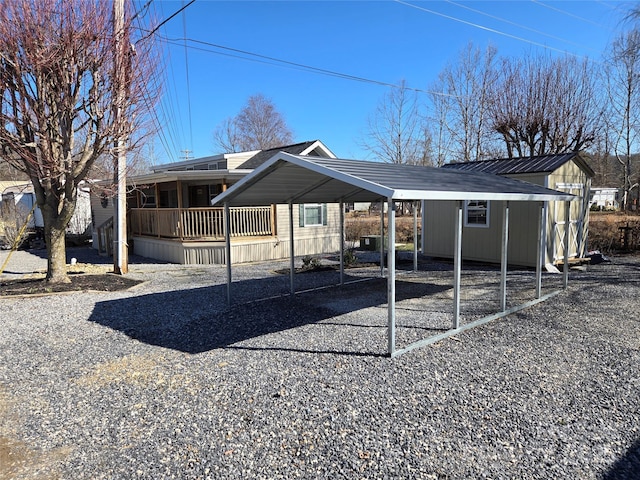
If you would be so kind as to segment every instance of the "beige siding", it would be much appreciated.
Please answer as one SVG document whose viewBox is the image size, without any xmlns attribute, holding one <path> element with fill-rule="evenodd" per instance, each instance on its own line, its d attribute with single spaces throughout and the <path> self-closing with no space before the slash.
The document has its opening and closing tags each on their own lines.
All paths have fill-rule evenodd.
<svg viewBox="0 0 640 480">
<path fill-rule="evenodd" d="M 589 210 L 588 212 L 588 201 L 590 193 L 591 179 L 574 162 L 568 162 L 549 176 L 549 188 L 566 191 L 575 195 L 581 195 L 581 200 L 572 202 L 570 206 L 571 232 L 571 241 L 569 253 L 570 257 L 585 257 L 587 247 Z M 564 202 L 549 202 L 549 218 L 548 223 L 549 231 L 554 233 L 549 238 L 551 258 L 557 260 L 564 258 L 564 245 L 562 241 L 565 229 L 564 223 L 565 215 L 565 209 Z M 570 187 L 579 185 L 583 185 L 582 189 L 572 188 Z"/>
<path fill-rule="evenodd" d="M 515 175 L 510 177 L 558 190 L 562 184 L 585 185 L 582 190 L 583 200 L 571 202 L 572 234 L 570 256 L 584 256 L 586 249 L 588 218 L 587 200 L 589 194 L 590 180 L 584 171 L 573 162 L 569 162 L 547 177 L 543 174 Z M 512 264 L 535 267 L 537 262 L 538 240 L 538 224 L 541 214 L 541 202 L 510 202 L 508 262 Z M 425 255 L 449 258 L 453 257 L 455 214 L 455 201 L 432 201 L 425 203 L 425 217 L 423 230 L 425 237 Z M 463 227 L 463 257 L 469 260 L 499 263 L 500 258 L 502 219 L 502 202 L 491 202 L 490 221 L 490 228 Z M 545 240 L 546 263 L 552 263 L 564 257 L 564 247 L 563 243 L 565 202 L 548 202 L 546 211 Z"/>
<path fill-rule="evenodd" d="M 135 237 L 133 241 L 134 253 L 150 258 L 181 264 L 225 264 L 225 242 L 188 242 L 170 241 L 144 237 Z M 284 259 L 289 257 L 290 247 L 289 224 L 289 206 L 279 204 L 276 208 L 276 236 L 272 237 L 232 239 L 232 264 Z M 294 252 L 295 256 L 316 255 L 338 252 L 340 248 L 339 204 L 327 204 L 328 226 L 299 227 L 299 206 L 294 204 Z"/>
</svg>

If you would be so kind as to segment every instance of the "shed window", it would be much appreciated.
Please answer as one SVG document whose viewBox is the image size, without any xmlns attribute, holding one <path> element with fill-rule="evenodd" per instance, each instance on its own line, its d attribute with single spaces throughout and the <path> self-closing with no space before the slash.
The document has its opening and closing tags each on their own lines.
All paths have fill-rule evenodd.
<svg viewBox="0 0 640 480">
<path fill-rule="evenodd" d="M 475 201 L 465 201 L 465 211 L 464 216 L 465 220 L 464 225 L 466 227 L 479 227 L 488 228 L 489 226 L 490 203 L 486 200 L 479 200 Z"/>
<path fill-rule="evenodd" d="M 299 225 L 300 227 L 319 226 L 327 225 L 327 204 L 321 204 L 300 204 L 300 216 Z"/>
</svg>

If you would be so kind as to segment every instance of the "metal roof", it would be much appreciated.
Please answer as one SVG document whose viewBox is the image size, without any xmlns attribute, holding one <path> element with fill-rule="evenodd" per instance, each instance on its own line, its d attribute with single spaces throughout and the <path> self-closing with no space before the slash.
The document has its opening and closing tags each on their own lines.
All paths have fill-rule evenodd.
<svg viewBox="0 0 640 480">
<path fill-rule="evenodd" d="M 216 204 L 227 203 L 231 206 L 256 206 L 269 204 L 298 203 L 370 202 L 391 199 L 398 201 L 423 200 L 498 200 L 521 201 L 574 200 L 575 196 L 529 183 L 486 173 L 428 167 L 294 155 L 281 152 L 214 199 Z"/>
<path fill-rule="evenodd" d="M 323 152 L 326 151 L 327 156 L 336 157 L 318 140 L 313 140 L 285 146 L 262 150 L 248 159 L 237 168 L 242 169 L 253 169 L 257 168 L 276 154 L 282 152 L 298 155 L 304 155 L 309 153 L 309 150 L 313 150 L 315 148 L 320 148 Z"/>
<path fill-rule="evenodd" d="M 531 173 L 549 173 L 553 172 L 566 163 L 573 160 L 591 176 L 595 175 L 593 171 L 578 152 L 570 152 L 570 153 L 525 157 L 476 161 L 445 164 L 442 168 L 488 173 L 496 175 L 524 174 Z"/>
</svg>

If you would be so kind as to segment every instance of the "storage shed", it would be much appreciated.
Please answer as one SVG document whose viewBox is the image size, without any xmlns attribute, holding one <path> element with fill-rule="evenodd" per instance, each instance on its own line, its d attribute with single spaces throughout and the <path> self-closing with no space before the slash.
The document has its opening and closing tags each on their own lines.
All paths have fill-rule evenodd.
<svg viewBox="0 0 640 480">
<path fill-rule="evenodd" d="M 569 228 L 569 260 L 582 258 L 586 255 L 588 230 L 591 178 L 595 175 L 582 153 L 571 152 L 563 154 L 448 164 L 442 169 L 486 173 L 520 180 L 574 195 L 579 199 L 570 204 L 568 228 L 565 221 L 565 201 L 546 201 L 542 207 L 530 202 L 515 202 L 511 207 L 509 248 L 508 255 L 510 264 L 533 267 L 538 263 L 537 251 L 539 217 L 543 217 L 542 248 L 544 255 L 543 264 L 548 266 L 562 263 L 564 258 L 564 231 Z M 465 200 L 463 220 L 463 241 L 464 259 L 499 264 L 501 255 L 500 246 L 502 211 L 491 200 Z M 452 216 L 457 204 L 452 201 L 427 201 L 423 209 L 423 224 L 422 249 L 424 254 L 435 257 L 452 258 L 454 254 Z"/>
</svg>

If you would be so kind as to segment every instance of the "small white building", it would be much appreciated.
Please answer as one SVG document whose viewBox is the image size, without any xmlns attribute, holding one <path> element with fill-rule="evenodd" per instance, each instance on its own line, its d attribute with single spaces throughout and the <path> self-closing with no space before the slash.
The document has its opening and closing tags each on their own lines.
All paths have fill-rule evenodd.
<svg viewBox="0 0 640 480">
<path fill-rule="evenodd" d="M 1 193 L 2 208 L 3 216 L 9 216 L 17 223 L 15 228 L 20 229 L 28 219 L 27 230 L 32 232 L 44 229 L 44 222 L 42 214 L 39 208 L 33 206 L 37 203 L 32 183 L 23 182 L 6 187 Z M 77 191 L 77 198 L 76 209 L 66 229 L 66 234 L 69 241 L 83 242 L 90 239 L 92 234 L 91 228 L 92 224 L 89 188 L 82 182 Z M 33 215 L 29 215 L 33 208 Z"/>
<path fill-rule="evenodd" d="M 591 207 L 596 206 L 600 210 L 618 210 L 620 206 L 619 203 L 619 189 L 614 187 L 593 187 L 591 194 L 590 205 Z"/>
</svg>

